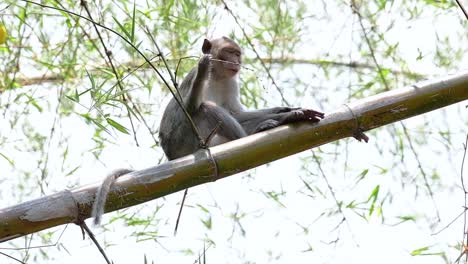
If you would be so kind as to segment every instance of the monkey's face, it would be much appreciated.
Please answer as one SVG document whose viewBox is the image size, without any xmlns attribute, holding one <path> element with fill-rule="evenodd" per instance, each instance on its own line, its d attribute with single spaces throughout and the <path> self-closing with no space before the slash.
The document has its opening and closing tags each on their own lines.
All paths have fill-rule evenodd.
<svg viewBox="0 0 468 264">
<path fill-rule="evenodd" d="M 240 71 L 240 67 L 242 62 L 241 53 L 240 49 L 232 45 L 228 45 L 219 50 L 218 59 L 224 62 L 218 62 L 220 65 L 220 67 L 224 73 L 224 76 L 230 78 L 234 76 Z"/>
<path fill-rule="evenodd" d="M 241 52 L 240 48 L 236 45 L 231 45 L 231 43 L 224 43 L 228 45 L 223 45 L 218 49 L 212 49 L 212 56 L 214 60 L 212 60 L 212 72 L 216 76 L 211 76 L 219 79 L 227 79 L 232 78 L 236 76 L 240 70 L 241 62 L 242 64 Z"/>
<path fill-rule="evenodd" d="M 232 78 L 237 75 L 240 70 L 241 65 L 242 61 L 242 52 L 239 46 L 235 42 L 228 38 L 224 37 L 210 41 L 205 40 L 202 50 L 206 55 L 208 53 L 212 55 L 212 78 L 219 79 L 227 79 Z"/>
</svg>

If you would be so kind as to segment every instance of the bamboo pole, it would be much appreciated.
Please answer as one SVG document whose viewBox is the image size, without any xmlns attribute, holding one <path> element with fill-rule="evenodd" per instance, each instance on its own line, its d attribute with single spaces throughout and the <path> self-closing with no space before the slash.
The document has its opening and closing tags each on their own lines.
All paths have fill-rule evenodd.
<svg viewBox="0 0 468 264">
<path fill-rule="evenodd" d="M 105 207 L 108 212 L 135 205 L 200 184 L 217 180 L 284 157 L 340 139 L 351 136 L 360 128 L 365 131 L 417 115 L 421 114 L 468 99 L 468 71 L 437 80 L 427 81 L 415 85 L 382 93 L 342 106 L 335 111 L 327 114 L 325 119 L 316 124 L 304 123 L 283 126 L 211 148 L 211 153 L 218 166 L 219 173 L 216 179 L 212 161 L 205 150 L 201 150 L 191 155 L 156 166 L 133 172 L 119 178 L 110 193 Z M 99 182 L 93 184 L 53 194 L 6 208 L 0 210 L 0 242 L 6 241 L 52 227 L 88 218 Z"/>
</svg>

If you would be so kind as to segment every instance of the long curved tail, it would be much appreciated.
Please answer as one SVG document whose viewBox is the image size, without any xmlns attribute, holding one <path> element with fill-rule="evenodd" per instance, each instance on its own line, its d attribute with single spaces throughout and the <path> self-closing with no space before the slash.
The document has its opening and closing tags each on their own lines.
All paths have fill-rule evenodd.
<svg viewBox="0 0 468 264">
<path fill-rule="evenodd" d="M 127 174 L 133 171 L 128 169 L 118 169 L 108 174 L 102 183 L 97 192 L 95 198 L 92 211 L 92 216 L 94 219 L 94 224 L 99 225 L 101 221 L 102 217 L 104 213 L 104 209 L 108 194 L 114 183 L 116 179 L 123 175 Z"/>
</svg>

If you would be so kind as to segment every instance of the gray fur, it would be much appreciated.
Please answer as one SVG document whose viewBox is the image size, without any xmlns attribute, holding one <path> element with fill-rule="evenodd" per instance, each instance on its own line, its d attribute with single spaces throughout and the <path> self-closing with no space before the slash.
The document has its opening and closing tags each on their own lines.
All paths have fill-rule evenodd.
<svg viewBox="0 0 468 264">
<path fill-rule="evenodd" d="M 121 176 L 129 173 L 133 171 L 128 169 L 117 169 L 106 176 L 104 180 L 98 190 L 96 194 L 92 210 L 92 217 L 94 217 L 94 224 L 99 225 L 101 221 L 102 217 L 104 213 L 104 209 L 108 194 L 114 183 L 117 178 Z"/>
<path fill-rule="evenodd" d="M 239 86 L 237 82 L 237 73 L 229 75 L 233 63 L 237 62 L 241 63 L 241 54 L 240 47 L 233 41 L 225 37 L 209 41 L 205 40 L 202 48 L 204 55 L 200 60 L 197 67 L 191 70 L 182 83 L 179 90 L 182 96 L 183 103 L 198 129 L 203 140 L 220 124 L 213 139 L 209 143 L 209 147 L 220 144 L 288 123 L 308 120 L 315 122 L 324 117 L 322 113 L 307 109 L 284 107 L 277 107 L 259 110 L 246 111 L 240 101 Z M 200 143 L 183 111 L 173 97 L 166 109 L 162 118 L 159 133 L 160 143 L 169 161 L 192 153 L 200 148 Z M 223 55 L 232 59 L 230 67 L 224 62 L 219 62 Z M 224 46 L 229 46 L 229 50 L 236 50 L 233 52 L 221 53 Z M 211 57 L 216 60 L 211 61 Z"/>
</svg>

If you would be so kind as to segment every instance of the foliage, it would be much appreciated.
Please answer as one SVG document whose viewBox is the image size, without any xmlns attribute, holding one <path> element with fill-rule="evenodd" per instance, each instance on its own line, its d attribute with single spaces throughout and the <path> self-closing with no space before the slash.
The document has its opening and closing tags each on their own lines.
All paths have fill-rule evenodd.
<svg viewBox="0 0 468 264">
<path fill-rule="evenodd" d="M 161 60 L 164 55 L 178 83 L 196 62 L 203 39 L 227 34 L 241 44 L 245 53 L 245 65 L 242 75 L 242 101 L 251 108 L 279 105 L 283 96 L 289 104 L 307 106 L 328 111 L 356 98 L 360 98 L 430 77 L 443 75 L 468 66 L 466 29 L 468 24 L 451 1 L 358 1 L 350 2 L 257 0 L 253 1 L 225 1 L 238 19 L 238 25 L 221 1 L 168 0 L 150 1 L 88 1 L 88 7 L 94 21 L 115 31 L 118 35 L 100 26 L 98 35 L 92 23 L 65 10 L 90 18 L 84 8 L 75 1 L 41 1 L 53 9 L 22 1 L 6 0 L 0 4 L 0 111 L 0 170 L 5 176 L 1 178 L 0 198 L 5 206 L 98 180 L 110 170 L 121 167 L 144 168 L 165 160 L 156 137 L 162 110 L 170 97 L 168 87 L 135 49 L 147 56 L 171 87 L 170 76 Z M 336 262 L 350 257 L 364 261 L 385 256 L 392 262 L 438 261 L 457 258 L 452 245 L 459 243 L 460 234 L 450 229 L 435 238 L 429 235 L 441 228 L 459 213 L 463 200 L 452 199 L 459 190 L 459 170 L 463 140 L 468 122 L 464 107 L 459 105 L 368 133 L 372 143 L 365 145 L 352 141 L 341 141 L 253 170 L 250 174 L 191 189 L 177 237 L 171 236 L 180 196 L 175 195 L 113 214 L 106 231 L 98 237 L 108 243 L 110 256 L 124 260 L 114 248 L 130 251 L 132 261 L 136 259 L 220 262 L 304 262 L 311 259 L 323 262 Z M 87 242 L 76 242 L 77 233 L 67 230 L 56 247 L 7 253 L 30 263 L 59 263 L 95 249 Z M 19 247 L 51 244 L 57 240 L 62 230 L 58 229 L 12 241 L 10 246 Z M 278 87 L 275 86 L 253 50 L 260 54 Z M 418 235 L 416 239 L 392 240 L 393 234 Z M 131 238 L 131 245 L 122 242 L 122 238 Z M 9 38 L 2 42 L 4 30 Z"/>
</svg>

